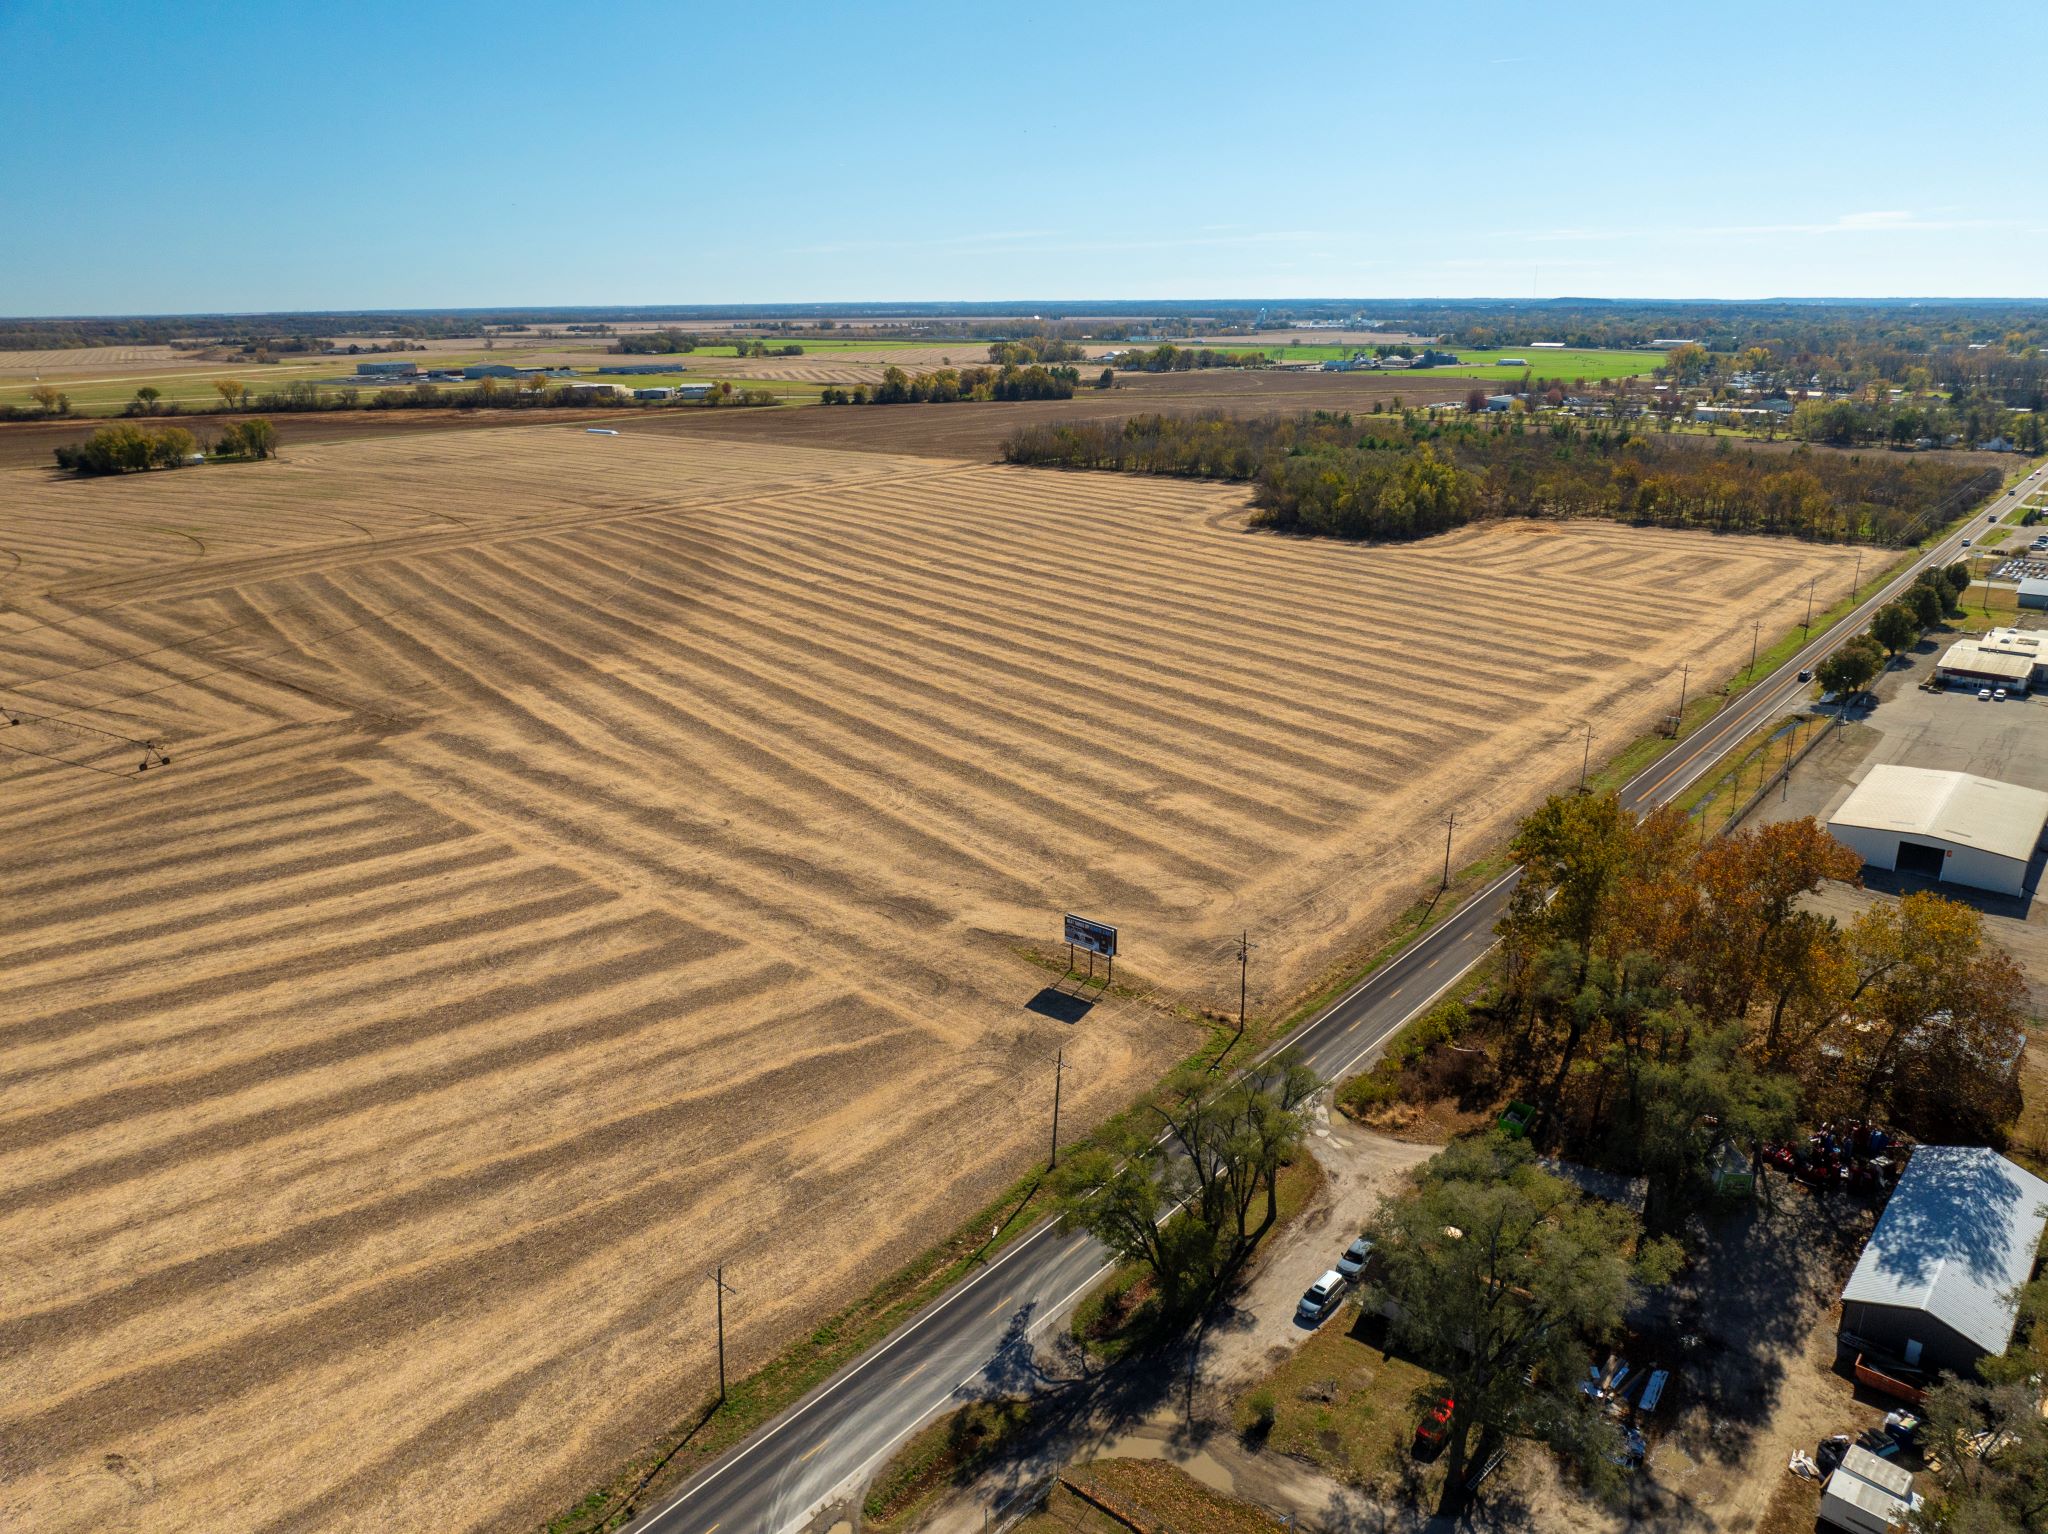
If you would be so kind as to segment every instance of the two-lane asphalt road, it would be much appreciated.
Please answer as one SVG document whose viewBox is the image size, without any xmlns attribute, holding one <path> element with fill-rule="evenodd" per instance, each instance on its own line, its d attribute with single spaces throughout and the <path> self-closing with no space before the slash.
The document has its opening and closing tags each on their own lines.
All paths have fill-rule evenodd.
<svg viewBox="0 0 2048 1534">
<path fill-rule="evenodd" d="M 633 1525 L 634 1534 L 779 1534 L 802 1525 L 821 1505 L 856 1482 L 915 1428 L 984 1376 L 997 1380 L 1028 1358 L 1031 1337 L 1106 1270 L 1108 1255 L 1093 1238 L 1048 1222 L 1034 1229 L 814 1392 L 703 1470 Z M 1494 930 L 1518 873 L 1504 875 L 1288 1039 L 1327 1080 L 1347 1074 L 1492 948 Z M 1796 676 L 1864 626 L 1868 616 L 1928 565 L 1953 561 L 1962 542 L 2048 480 L 2046 465 L 1923 555 L 1826 635 L 1813 641 L 1621 790 L 1622 803 L 1633 809 L 1650 809 L 1681 794 L 1725 753 L 1804 689 Z"/>
</svg>

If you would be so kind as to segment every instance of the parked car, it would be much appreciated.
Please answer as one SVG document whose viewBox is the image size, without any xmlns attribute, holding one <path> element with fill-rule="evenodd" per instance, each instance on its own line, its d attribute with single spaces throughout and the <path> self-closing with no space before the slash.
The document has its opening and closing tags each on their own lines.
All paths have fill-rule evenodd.
<svg viewBox="0 0 2048 1534">
<path fill-rule="evenodd" d="M 1980 701 L 1988 701 L 1992 700 L 1993 692 L 1991 688 L 1987 687 L 1979 688 L 1977 696 Z"/>
<path fill-rule="evenodd" d="M 1362 1235 L 1351 1243 L 1337 1263 L 1336 1271 L 1347 1280 L 1356 1280 L 1369 1264 L 1374 1248 L 1374 1242 L 1368 1237 Z"/>
<path fill-rule="evenodd" d="M 1424 1414 L 1415 1430 L 1415 1446 L 1418 1452 L 1428 1452 L 1440 1448 L 1447 1438 L 1449 1425 L 1454 1409 L 1454 1400 L 1448 1396 L 1440 1397 Z"/>
<path fill-rule="evenodd" d="M 1341 1273 L 1333 1269 L 1325 1272 L 1306 1291 L 1297 1306 L 1296 1321 L 1312 1328 L 1320 1323 L 1334 1306 L 1347 1286 L 1347 1281 Z"/>
<path fill-rule="evenodd" d="M 1993 695 L 1993 700 L 2002 702 L 2007 700 L 2008 695 L 2006 689 L 2001 687 L 1994 690 Z"/>
</svg>

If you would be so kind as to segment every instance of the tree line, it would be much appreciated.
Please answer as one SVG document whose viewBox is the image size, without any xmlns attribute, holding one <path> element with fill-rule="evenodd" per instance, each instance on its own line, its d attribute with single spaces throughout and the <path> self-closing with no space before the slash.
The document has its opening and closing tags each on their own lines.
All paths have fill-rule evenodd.
<svg viewBox="0 0 2048 1534">
<path fill-rule="evenodd" d="M 1224 351 L 1207 348 L 1192 348 L 1163 343 L 1152 348 L 1127 350 L 1114 360 L 1118 370 L 1157 373 L 1224 368 L 1263 368 L 1272 365 L 1272 359 L 1263 351 Z"/>
<path fill-rule="evenodd" d="M 862 384 L 849 389 L 829 385 L 820 394 L 824 405 L 847 405 L 1065 399 L 1073 397 L 1080 378 L 1077 370 L 1067 365 L 949 369 L 913 375 L 892 364 L 874 389 Z"/>
<path fill-rule="evenodd" d="M 1018 366 L 1085 361 L 1087 355 L 1085 347 L 1076 342 L 1044 335 L 1038 335 L 1018 340 L 999 340 L 989 345 L 987 355 L 988 362 L 997 366 Z"/>
<path fill-rule="evenodd" d="M 53 452 L 58 467 L 86 478 L 184 467 L 205 456 L 220 460 L 261 460 L 275 456 L 276 432 L 271 422 L 259 418 L 229 425 L 221 431 L 209 452 L 203 456 L 194 434 L 178 426 L 149 430 L 125 424 L 114 424 L 98 429 L 82 444 L 58 446 Z"/>
<path fill-rule="evenodd" d="M 1822 687 L 1847 699 L 1864 691 L 1890 665 L 1894 658 L 1918 642 L 1924 633 L 1939 626 L 1945 617 L 1959 616 L 1961 598 L 1973 579 L 1968 563 L 1956 563 L 1944 568 L 1923 570 L 1903 594 L 1876 612 L 1868 630 L 1841 645 L 1822 662 L 1816 673 Z"/>
<path fill-rule="evenodd" d="M 1500 415 L 1444 419 L 1412 412 L 1360 419 L 1345 413 L 1319 412 L 1287 417 L 1243 418 L 1213 413 L 1028 425 L 1011 434 L 1001 450 L 1006 462 L 1251 482 L 1254 490 L 1254 524 L 1274 530 L 1355 539 L 1414 539 L 1483 519 L 1593 517 L 1645 525 L 1895 544 L 1917 535 L 1934 512 L 1995 488 L 1999 476 L 1932 459 L 1811 452 L 1759 453 L 1647 438 L 1618 423 L 1563 421 L 1532 431 L 1526 419 Z"/>
</svg>

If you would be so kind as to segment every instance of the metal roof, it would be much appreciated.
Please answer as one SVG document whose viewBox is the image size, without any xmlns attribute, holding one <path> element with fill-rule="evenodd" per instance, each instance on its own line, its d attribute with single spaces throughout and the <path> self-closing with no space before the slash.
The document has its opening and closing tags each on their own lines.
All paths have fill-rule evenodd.
<svg viewBox="0 0 2048 1534">
<path fill-rule="evenodd" d="M 1829 824 L 1922 837 L 1985 851 L 2024 863 L 2030 859 L 2048 822 L 2048 793 L 1960 772 L 1879 763 L 1830 818 Z"/>
<path fill-rule="evenodd" d="M 1905 1515 L 1921 1500 L 1911 1492 L 1913 1474 L 1858 1445 L 1852 1446 L 1823 1488 L 1824 1496 L 1844 1501 L 1893 1525 L 1903 1524 Z"/>
<path fill-rule="evenodd" d="M 2021 579 L 2018 586 L 2018 591 L 2021 596 L 2037 595 L 2048 595 L 2048 579 L 2033 577 Z"/>
<path fill-rule="evenodd" d="M 1944 671 L 1959 671 L 1973 675 L 2024 683 L 2031 677 L 2035 659 L 2030 655 L 1993 647 L 1974 640 L 1956 641 L 1943 655 L 1938 667 Z"/>
<path fill-rule="evenodd" d="M 1988 1148 L 1923 1146 L 1915 1150 L 1844 1291 L 1842 1300 L 1922 1310 L 1994 1355 L 2007 1348 L 2016 1321 L 2017 1288 L 2028 1281 L 2048 1215 L 2048 1185 Z"/>
</svg>

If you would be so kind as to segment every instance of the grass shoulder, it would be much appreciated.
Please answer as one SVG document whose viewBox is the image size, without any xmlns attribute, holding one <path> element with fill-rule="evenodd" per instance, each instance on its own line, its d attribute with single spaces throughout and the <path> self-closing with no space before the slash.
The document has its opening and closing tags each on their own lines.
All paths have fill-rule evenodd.
<svg viewBox="0 0 2048 1534">
<path fill-rule="evenodd" d="M 866 1534 L 892 1534 L 911 1527 L 946 1491 L 971 1483 L 980 1472 L 1027 1431 L 1035 1418 L 1031 1402 L 1014 1398 L 972 1402 L 931 1423 L 902 1446 L 872 1481 L 863 1503 L 862 1527 Z"/>
</svg>

